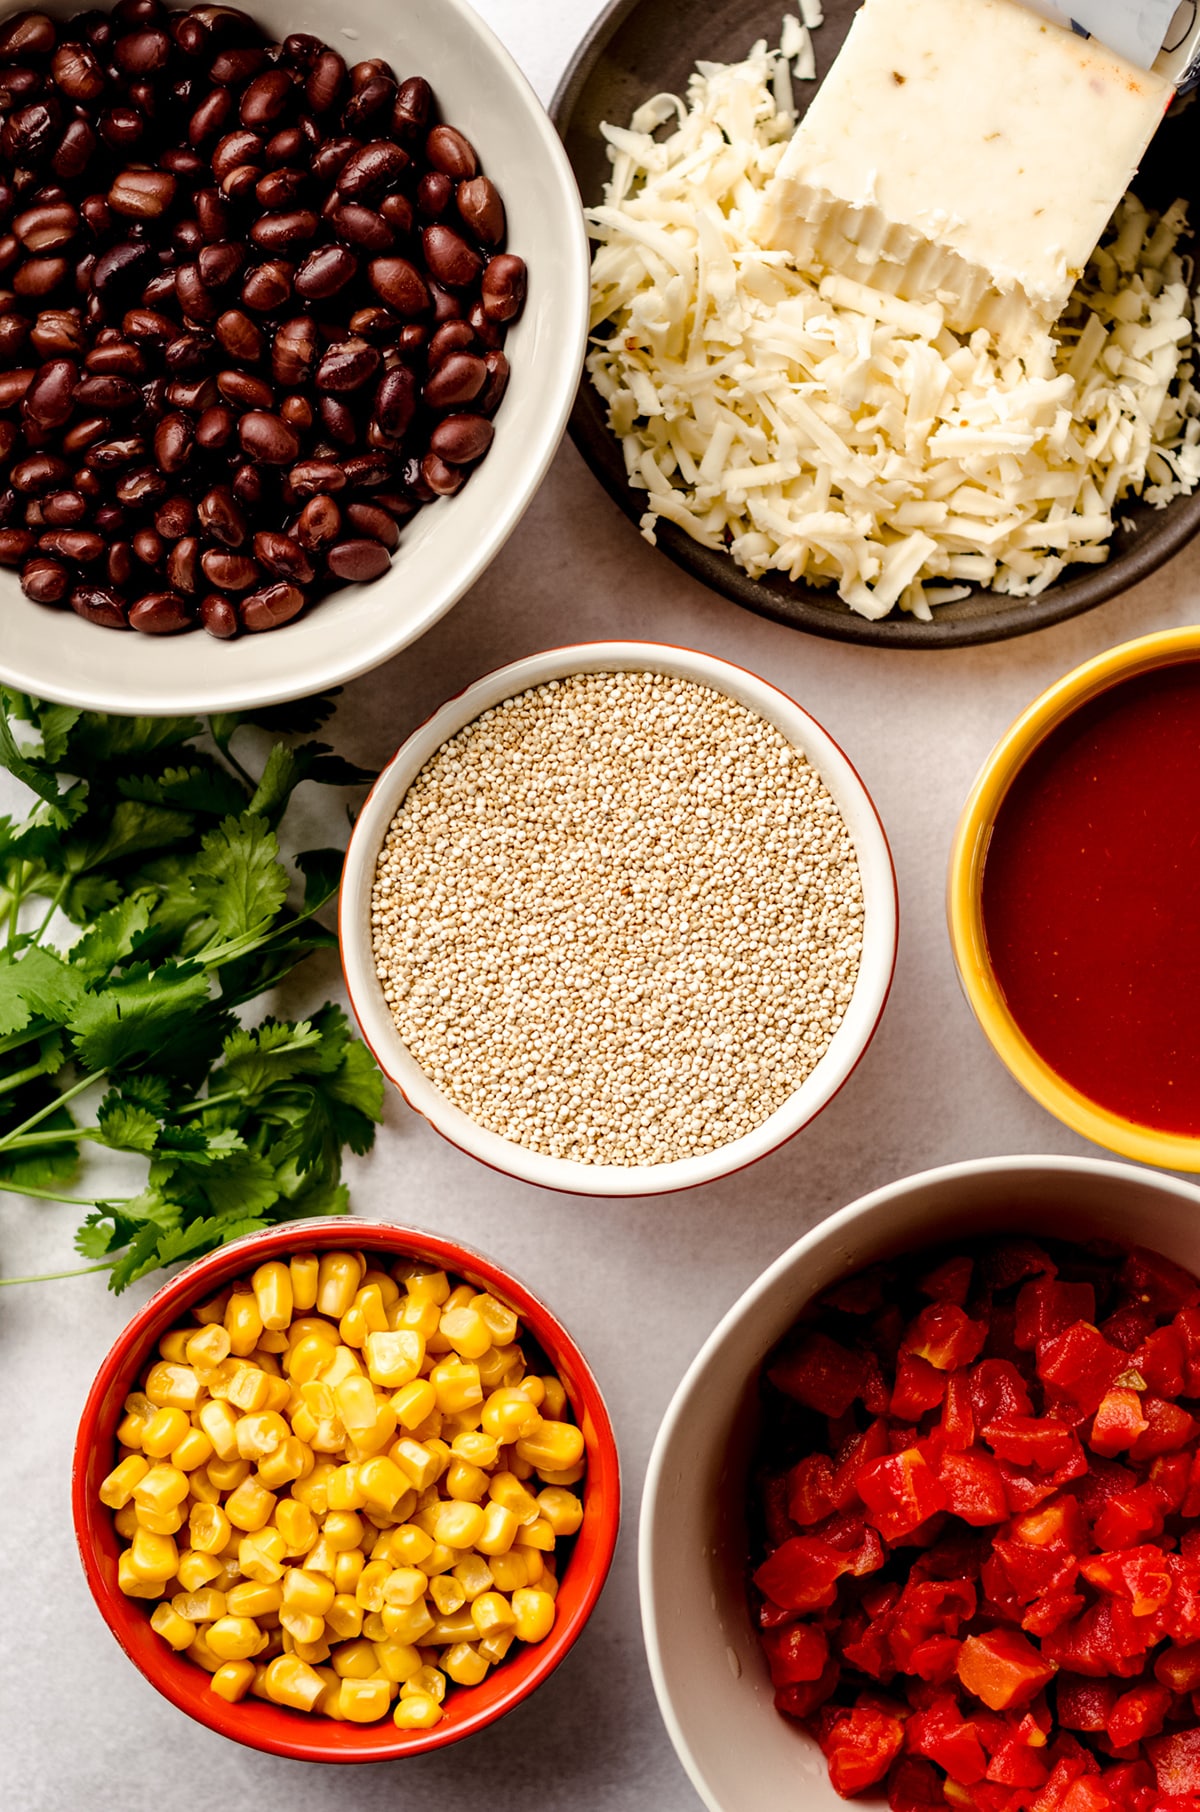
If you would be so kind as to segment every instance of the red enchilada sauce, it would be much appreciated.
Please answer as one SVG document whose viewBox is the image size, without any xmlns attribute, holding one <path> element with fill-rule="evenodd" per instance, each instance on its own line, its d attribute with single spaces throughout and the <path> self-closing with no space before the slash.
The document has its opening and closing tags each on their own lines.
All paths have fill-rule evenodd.
<svg viewBox="0 0 1200 1812">
<path fill-rule="evenodd" d="M 1016 1025 L 1050 1067 L 1087 1097 L 1116 1114 L 1166 1132 L 1200 1135 L 1200 661 L 1186 661 L 1125 680 L 1083 706 L 1046 738 L 1018 773 L 1000 806 L 985 860 L 982 894 L 984 928 L 991 962 Z"/>
</svg>

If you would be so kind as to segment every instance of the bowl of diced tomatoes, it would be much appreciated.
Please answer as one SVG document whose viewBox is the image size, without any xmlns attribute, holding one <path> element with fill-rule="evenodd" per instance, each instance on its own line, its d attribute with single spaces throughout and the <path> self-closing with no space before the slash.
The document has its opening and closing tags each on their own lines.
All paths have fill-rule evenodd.
<svg viewBox="0 0 1200 1812">
<path fill-rule="evenodd" d="M 932 1170 L 876 1191 L 815 1228 L 772 1265 L 730 1310 L 691 1365 L 663 1421 L 648 1470 L 639 1535 L 646 1649 L 661 1711 L 684 1766 L 710 1812 L 831 1812 L 848 1799 L 901 1812 L 1200 1812 L 1200 1189 L 1174 1179 L 1102 1160 L 1005 1156 Z"/>
</svg>

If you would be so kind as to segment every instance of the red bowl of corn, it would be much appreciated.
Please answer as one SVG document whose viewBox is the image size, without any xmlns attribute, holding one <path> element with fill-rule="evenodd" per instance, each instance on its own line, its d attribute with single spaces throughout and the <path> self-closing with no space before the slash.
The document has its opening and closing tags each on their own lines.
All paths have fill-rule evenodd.
<svg viewBox="0 0 1200 1812">
<path fill-rule="evenodd" d="M 83 1409 L 74 1455 L 72 1497 L 77 1543 L 93 1598 L 117 1641 L 150 1683 L 187 1715 L 246 1746 L 311 1762 L 390 1760 L 449 1745 L 497 1720 L 548 1677 L 578 1637 L 601 1592 L 614 1551 L 620 1516 L 619 1463 L 611 1423 L 596 1379 L 570 1335 L 534 1294 L 493 1262 L 460 1243 L 412 1228 L 338 1218 L 270 1229 L 233 1243 L 179 1272 L 139 1310 L 104 1360 Z M 507 1353 L 529 1351 L 549 1367 L 539 1386 L 547 1419 L 531 1415 L 495 1368 Z M 430 1330 L 423 1377 L 413 1372 L 417 1326 Z M 336 1448 L 343 1415 L 361 1447 Z M 491 1347 L 473 1361 L 474 1315 Z M 380 1637 L 373 1670 L 363 1627 Z M 441 1587 L 431 1608 L 414 1583 Z M 403 1288 L 383 1283 L 396 1267 Z"/>
</svg>

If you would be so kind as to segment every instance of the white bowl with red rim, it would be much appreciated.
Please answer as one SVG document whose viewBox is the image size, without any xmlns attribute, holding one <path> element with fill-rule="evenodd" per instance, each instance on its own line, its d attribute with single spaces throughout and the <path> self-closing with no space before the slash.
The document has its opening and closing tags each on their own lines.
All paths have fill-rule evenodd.
<svg viewBox="0 0 1200 1812">
<path fill-rule="evenodd" d="M 889 992 L 896 957 L 898 908 L 895 874 L 887 838 L 873 802 L 851 762 L 820 724 L 794 700 L 763 679 L 722 659 L 700 652 L 647 642 L 600 642 L 543 651 L 495 670 L 447 702 L 411 735 L 381 774 L 360 815 L 348 849 L 341 890 L 339 930 L 346 985 L 361 1031 L 385 1074 L 440 1134 L 493 1168 L 545 1187 L 592 1196 L 638 1196 L 685 1189 L 740 1170 L 778 1147 L 814 1118 L 847 1081 L 875 1032 Z M 656 1165 L 600 1165 L 547 1156 L 479 1126 L 437 1088 L 402 1041 L 375 973 L 369 909 L 378 856 L 391 822 L 415 777 L 436 750 L 481 713 L 531 687 L 580 673 L 619 671 L 663 672 L 726 693 L 777 727 L 806 755 L 838 807 L 856 849 L 864 898 L 863 945 L 858 978 L 842 1024 L 812 1072 L 779 1109 L 747 1135 L 703 1154 Z"/>
<path fill-rule="evenodd" d="M 1200 1189 L 1188 1183 L 1112 1161 L 1046 1156 L 982 1158 L 932 1170 L 881 1187 L 822 1222 L 775 1261 L 733 1305 L 693 1360 L 667 1409 L 653 1448 L 644 1488 L 639 1526 L 639 1577 L 644 1641 L 661 1713 L 680 1760 L 709 1812 L 838 1812 L 847 1802 L 834 1791 L 815 1739 L 775 1709 L 768 1671 L 748 1606 L 749 1546 L 745 1514 L 749 1472 L 759 1432 L 758 1387 L 762 1362 L 814 1296 L 867 1265 L 971 1237 L 1018 1234 L 1148 1247 L 1200 1275 Z M 881 1806 L 881 1792 L 864 1802 Z"/>
<path fill-rule="evenodd" d="M 464 0 L 342 0 L 333 8 L 319 0 L 255 0 L 244 8 L 272 38 L 307 32 L 327 42 L 350 62 L 378 55 L 392 63 L 400 77 L 422 74 L 432 85 L 442 118 L 466 133 L 505 200 L 508 249 L 524 258 L 529 272 L 528 301 L 504 343 L 513 375 L 496 416 L 495 444 L 460 493 L 422 509 L 405 525 L 389 570 L 374 583 L 347 585 L 277 630 L 219 641 L 201 630 L 167 636 L 112 631 L 25 598 L 15 571 L 0 569 L 0 685 L 83 708 L 119 714 L 180 715 L 245 710 L 322 691 L 382 664 L 427 631 L 482 575 L 518 523 L 546 474 L 568 421 L 586 345 L 590 260 L 577 187 L 562 145 L 538 98 L 510 54 Z M 65 18 L 78 9 L 49 0 L 48 13 Z"/>
</svg>

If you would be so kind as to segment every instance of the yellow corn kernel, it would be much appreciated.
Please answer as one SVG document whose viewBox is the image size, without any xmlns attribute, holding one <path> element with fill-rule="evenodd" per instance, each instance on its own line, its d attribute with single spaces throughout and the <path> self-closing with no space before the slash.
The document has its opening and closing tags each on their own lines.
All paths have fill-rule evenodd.
<svg viewBox="0 0 1200 1812">
<path fill-rule="evenodd" d="M 467 1641 L 450 1646 L 442 1656 L 442 1667 L 446 1675 L 457 1684 L 467 1686 L 479 1684 L 486 1676 L 489 1670 L 489 1663 L 476 1646 Z"/>
<path fill-rule="evenodd" d="M 512 1608 L 515 1620 L 515 1634 L 519 1640 L 529 1643 L 541 1642 L 553 1627 L 555 1612 L 554 1598 L 544 1588 L 523 1588 L 513 1593 Z"/>
<path fill-rule="evenodd" d="M 224 1662 L 211 1677 L 209 1688 L 228 1703 L 237 1703 L 246 1696 L 254 1681 L 256 1669 L 252 1661 L 244 1659 Z"/>
<path fill-rule="evenodd" d="M 189 1540 L 192 1548 L 210 1556 L 220 1553 L 231 1539 L 232 1526 L 224 1511 L 218 1505 L 196 1504 L 189 1514 Z"/>
<path fill-rule="evenodd" d="M 284 1541 L 278 1530 L 272 1527 L 262 1527 L 243 1536 L 238 1545 L 237 1563 L 246 1578 L 266 1583 L 272 1583 L 281 1578 L 284 1568 Z"/>
<path fill-rule="evenodd" d="M 150 1369 L 145 1382 L 145 1394 L 156 1407 L 176 1407 L 190 1413 L 198 1406 L 204 1387 L 196 1371 L 190 1366 L 160 1360 Z"/>
<path fill-rule="evenodd" d="M 446 1470 L 443 1482 L 445 1490 L 451 1498 L 478 1503 L 486 1496 L 490 1477 L 483 1469 L 455 1457 Z"/>
<path fill-rule="evenodd" d="M 400 1437 L 389 1450 L 389 1456 L 409 1482 L 419 1491 L 423 1491 L 437 1478 L 439 1467 L 438 1457 L 430 1452 L 423 1444 L 409 1437 Z"/>
<path fill-rule="evenodd" d="M 322 1524 L 322 1536 L 337 1553 L 361 1547 L 364 1539 L 364 1529 L 361 1519 L 352 1511 L 331 1510 L 326 1516 Z"/>
<path fill-rule="evenodd" d="M 418 1302 L 431 1302 L 440 1307 L 445 1303 L 452 1291 L 446 1272 L 416 1265 L 407 1268 L 395 1267 L 393 1273 L 409 1297 Z"/>
<path fill-rule="evenodd" d="M 500 1592 L 492 1591 L 483 1593 L 471 1602 L 471 1615 L 479 1636 L 486 1636 L 515 1627 L 516 1616 L 508 1600 Z"/>
<path fill-rule="evenodd" d="M 447 1647 L 459 1642 L 474 1640 L 478 1633 L 468 1607 L 458 1612 L 435 1621 L 424 1640 L 426 1647 Z"/>
<path fill-rule="evenodd" d="M 206 1468 L 189 1472 L 189 1492 L 190 1496 L 188 1508 L 195 1503 L 203 1503 L 207 1505 L 219 1505 L 221 1494 L 209 1478 Z"/>
<path fill-rule="evenodd" d="M 450 1354 L 433 1367 L 429 1375 L 429 1382 L 434 1386 L 438 1409 L 447 1414 L 452 1414 L 481 1402 L 483 1397 L 478 1368 L 473 1362 L 459 1358 L 456 1354 Z"/>
<path fill-rule="evenodd" d="M 288 1434 L 270 1454 L 260 1459 L 258 1463 L 258 1474 L 260 1481 L 270 1489 L 274 1490 L 303 1476 L 304 1472 L 310 1468 L 313 1461 L 312 1450 L 294 1434 Z"/>
<path fill-rule="evenodd" d="M 343 1642 L 333 1653 L 332 1664 L 335 1673 L 341 1678 L 367 1679 L 377 1671 L 379 1663 L 372 1643 L 364 1639 Z"/>
<path fill-rule="evenodd" d="M 440 1543 L 435 1543 L 427 1557 L 421 1564 L 422 1569 L 431 1579 L 438 1574 L 446 1572 L 457 1565 L 462 1557 L 461 1551 L 452 1548 Z"/>
<path fill-rule="evenodd" d="M 418 1334 L 424 1342 L 437 1335 L 440 1321 L 441 1310 L 439 1305 L 432 1301 L 422 1301 L 405 1295 L 388 1310 L 389 1330 L 394 1331 L 405 1331 Z"/>
<path fill-rule="evenodd" d="M 447 1311 L 470 1306 L 477 1292 L 472 1285 L 462 1282 L 453 1287 L 442 1305 L 443 1313 Z"/>
<path fill-rule="evenodd" d="M 534 1374 L 523 1377 L 516 1387 L 525 1395 L 534 1406 L 540 1410 L 545 1396 L 545 1389 L 542 1379 Z"/>
<path fill-rule="evenodd" d="M 414 1332 L 401 1330 L 397 1331 L 372 1331 L 366 1336 L 365 1351 L 368 1376 L 376 1384 L 388 1389 L 398 1389 L 419 1377 L 425 1354 L 424 1336 Z"/>
<path fill-rule="evenodd" d="M 193 1548 L 181 1555 L 176 1575 L 182 1588 L 186 1591 L 194 1591 L 212 1582 L 221 1572 L 221 1565 L 212 1554 Z"/>
<path fill-rule="evenodd" d="M 395 1528 L 390 1532 L 387 1543 L 388 1553 L 394 1565 L 420 1566 L 433 1549 L 434 1543 L 431 1535 L 410 1523 L 405 1523 Z"/>
<path fill-rule="evenodd" d="M 443 1311 L 439 1324 L 439 1331 L 458 1355 L 465 1360 L 479 1360 L 493 1344 L 490 1331 L 482 1315 L 473 1307 L 447 1307 Z"/>
<path fill-rule="evenodd" d="M 259 1330 L 280 1331 L 287 1329 L 293 1314 L 293 1294 L 290 1270 L 287 1264 L 279 1261 L 267 1261 L 254 1271 L 250 1281 L 259 1322 Z"/>
<path fill-rule="evenodd" d="M 188 1432 L 191 1425 L 187 1415 L 182 1409 L 175 1407 L 165 1407 L 157 1410 L 142 1430 L 141 1450 L 149 1458 L 159 1460 L 165 1459 Z"/>
<path fill-rule="evenodd" d="M 424 1603 L 420 1602 L 409 1606 L 385 1605 L 378 1614 L 381 1624 L 381 1635 L 379 1639 L 386 1637 L 401 1643 L 419 1645 L 434 1627 L 434 1620 Z M 364 1636 L 371 1633 L 370 1618 L 364 1618 Z"/>
<path fill-rule="evenodd" d="M 548 1553 L 553 1551 L 556 1541 L 554 1530 L 547 1520 L 540 1516 L 533 1521 L 520 1527 L 514 1539 L 514 1546 L 535 1549 Z"/>
<path fill-rule="evenodd" d="M 573 1423 L 543 1421 L 533 1434 L 517 1439 L 516 1454 L 539 1471 L 547 1468 L 553 1471 L 561 1471 L 576 1464 L 584 1455 L 584 1438 L 581 1430 Z"/>
<path fill-rule="evenodd" d="M 494 1666 L 505 1658 L 515 1638 L 515 1632 L 511 1630 L 498 1631 L 487 1637 L 480 1638 L 475 1646 L 481 1656 Z"/>
<path fill-rule="evenodd" d="M 363 1319 L 363 1324 L 367 1333 L 386 1331 L 388 1326 L 387 1317 L 388 1302 L 379 1284 L 364 1279 L 355 1295 L 352 1307 L 358 1310 Z"/>
<path fill-rule="evenodd" d="M 186 1355 L 186 1344 L 188 1337 L 188 1329 L 172 1329 L 159 1340 L 158 1349 L 161 1358 L 173 1363 L 184 1363 Z"/>
<path fill-rule="evenodd" d="M 363 1460 L 380 1453 L 393 1438 L 396 1432 L 396 1415 L 390 1401 L 376 1399 L 377 1406 L 375 1422 L 370 1428 L 356 1431 L 348 1444 L 347 1453 Z"/>
<path fill-rule="evenodd" d="M 333 1388 L 338 1414 L 348 1434 L 352 1436 L 360 1430 L 368 1430 L 374 1427 L 378 1411 L 374 1388 L 366 1376 L 360 1373 L 343 1377 Z"/>
<path fill-rule="evenodd" d="M 508 1469 L 520 1482 L 525 1483 L 533 1478 L 535 1470 L 531 1464 L 511 1450 L 507 1462 Z M 544 1476 L 539 1482 L 546 1483 Z"/>
<path fill-rule="evenodd" d="M 269 1411 L 283 1412 L 289 1408 L 291 1401 L 291 1385 L 284 1377 L 266 1371 L 267 1390 L 265 1399 L 262 1407 Z M 260 1352 L 257 1356 L 265 1372 L 266 1370 L 266 1359 L 271 1356 Z"/>
<path fill-rule="evenodd" d="M 214 1453 L 212 1442 L 202 1429 L 189 1425 L 186 1431 L 170 1452 L 170 1461 L 175 1468 L 186 1473 L 196 1472 L 208 1463 Z"/>
<path fill-rule="evenodd" d="M 185 1347 L 185 1361 L 201 1373 L 215 1369 L 228 1357 L 231 1349 L 229 1335 L 224 1325 L 215 1323 L 204 1327 L 188 1336 Z"/>
<path fill-rule="evenodd" d="M 159 1463 L 149 1468 L 133 1487 L 133 1498 L 138 1507 L 157 1514 L 164 1514 L 173 1510 L 185 1500 L 188 1494 L 187 1475 L 169 1464 Z"/>
<path fill-rule="evenodd" d="M 582 1459 L 572 1467 L 561 1469 L 538 1468 L 538 1477 L 544 1486 L 565 1488 L 575 1485 L 583 1478 L 586 1468 L 586 1460 Z"/>
<path fill-rule="evenodd" d="M 291 1655 L 283 1654 L 271 1661 L 263 1678 L 263 1684 L 267 1697 L 276 1703 L 305 1711 L 311 1710 L 324 1689 L 325 1684 L 312 1666 Z"/>
<path fill-rule="evenodd" d="M 172 1607 L 179 1616 L 198 1625 L 206 1625 L 225 1615 L 227 1606 L 225 1593 L 213 1586 L 205 1586 L 196 1590 L 186 1591 L 174 1595 L 170 1602 Z"/>
<path fill-rule="evenodd" d="M 225 1382 L 224 1388 L 227 1401 L 236 1409 L 245 1414 L 257 1413 L 271 1407 L 272 1391 L 272 1379 L 261 1368 L 246 1361 L 239 1364 Z"/>
<path fill-rule="evenodd" d="M 481 1385 L 486 1395 L 498 1388 L 507 1387 L 511 1382 L 511 1349 L 491 1346 L 475 1360 L 479 1372 Z"/>
<path fill-rule="evenodd" d="M 439 1722 L 443 1714 L 440 1703 L 431 1695 L 416 1690 L 406 1695 L 402 1692 L 393 1712 L 393 1721 L 398 1729 L 430 1729 Z"/>
<path fill-rule="evenodd" d="M 549 1525 L 557 1537 L 569 1537 L 577 1533 L 583 1521 L 583 1503 L 576 1494 L 561 1487 L 547 1487 L 537 1494 L 536 1500 L 541 1516 Z"/>
<path fill-rule="evenodd" d="M 381 1583 L 382 1604 L 406 1606 L 416 1603 L 424 1597 L 429 1581 L 422 1570 L 411 1567 L 402 1567 L 391 1570 Z"/>
<path fill-rule="evenodd" d="M 161 1597 L 164 1581 L 159 1579 L 148 1579 L 139 1574 L 134 1567 L 129 1549 L 123 1549 L 118 1558 L 118 1588 L 126 1596 L 147 1599 L 157 1599 Z"/>
<path fill-rule="evenodd" d="M 473 1552 L 459 1557 L 453 1569 L 453 1576 L 467 1602 L 471 1601 L 492 1589 L 494 1585 L 494 1577 L 489 1563 L 480 1554 Z"/>
<path fill-rule="evenodd" d="M 416 1379 L 399 1389 L 392 1398 L 392 1403 L 399 1425 L 410 1432 L 424 1422 L 437 1407 L 437 1396 L 433 1386 L 427 1379 Z"/>
<path fill-rule="evenodd" d="M 272 1521 L 282 1537 L 285 1555 L 294 1556 L 307 1554 L 315 1544 L 318 1536 L 316 1519 L 307 1505 L 290 1498 L 282 1498 L 277 1502 Z"/>
<path fill-rule="evenodd" d="M 293 1255 L 288 1262 L 293 1311 L 298 1315 L 307 1314 L 316 1305 L 319 1273 L 319 1260 L 316 1253 L 307 1252 Z"/>
<path fill-rule="evenodd" d="M 234 1357 L 245 1357 L 253 1351 L 263 1331 L 263 1323 L 254 1294 L 243 1288 L 235 1288 L 229 1299 L 224 1318 L 224 1325 L 230 1339 L 230 1350 Z"/>
<path fill-rule="evenodd" d="M 450 1442 L 453 1457 L 484 1470 L 490 1470 L 498 1461 L 500 1448 L 494 1437 L 477 1430 L 457 1433 Z"/>
<path fill-rule="evenodd" d="M 484 1508 L 484 1520 L 482 1529 L 474 1544 L 481 1554 L 498 1557 L 507 1553 L 512 1547 L 520 1526 L 513 1511 L 493 1499 Z"/>
<path fill-rule="evenodd" d="M 354 1595 L 357 1603 L 366 1611 L 378 1612 L 383 1608 L 383 1584 L 393 1569 L 387 1558 L 372 1559 L 363 1567 L 355 1586 Z"/>
<path fill-rule="evenodd" d="M 258 1413 L 243 1415 L 239 1420 L 236 1431 L 238 1452 L 240 1457 L 256 1462 L 272 1453 L 289 1437 L 290 1431 L 288 1424 L 276 1411 L 263 1411 Z"/>
<path fill-rule="evenodd" d="M 520 1524 L 532 1524 L 540 1514 L 536 1499 L 515 1476 L 511 1471 L 499 1471 L 492 1476 L 489 1486 L 489 1498 L 509 1510 Z"/>
<path fill-rule="evenodd" d="M 499 1347 L 511 1345 L 516 1339 L 519 1332 L 519 1321 L 516 1312 L 489 1292 L 484 1292 L 473 1295 L 469 1306 L 479 1313 L 488 1327 L 491 1343 Z"/>
<path fill-rule="evenodd" d="M 465 1501 L 449 1500 L 439 1505 L 432 1532 L 436 1541 L 452 1548 L 465 1549 L 474 1547 L 484 1527 L 484 1510 L 477 1504 Z"/>
<path fill-rule="evenodd" d="M 330 1644 L 322 1637 L 319 1641 L 305 1642 L 290 1638 L 284 1635 L 281 1640 L 292 1642 L 290 1652 L 298 1659 L 314 1666 L 328 1660 L 331 1655 Z"/>
<path fill-rule="evenodd" d="M 350 1252 L 331 1251 L 323 1253 L 319 1261 L 316 1307 L 320 1314 L 339 1321 L 353 1302 L 364 1268 L 359 1256 Z"/>
<path fill-rule="evenodd" d="M 222 1663 L 221 1658 L 211 1648 L 207 1640 L 207 1632 L 201 1629 L 197 1631 L 196 1639 L 186 1652 L 188 1658 L 211 1675 L 216 1673 Z"/>
<path fill-rule="evenodd" d="M 429 1583 L 429 1595 L 432 1599 L 440 1616 L 449 1616 L 461 1609 L 466 1601 L 466 1596 L 460 1584 L 451 1574 L 435 1576 Z"/>
<path fill-rule="evenodd" d="M 205 1475 L 211 1484 L 223 1492 L 235 1491 L 250 1475 L 250 1466 L 248 1461 L 235 1458 L 227 1460 L 216 1459 L 210 1462 L 205 1469 Z"/>
<path fill-rule="evenodd" d="M 413 1675 L 411 1679 L 401 1684 L 400 1697 L 407 1697 L 419 1692 L 432 1697 L 440 1704 L 444 1701 L 447 1683 L 446 1677 L 439 1668 L 426 1661 L 417 1674 Z"/>
<path fill-rule="evenodd" d="M 346 1346 L 359 1350 L 363 1349 L 370 1330 L 364 1310 L 356 1303 L 352 1303 L 350 1307 L 340 1319 L 338 1325 L 338 1335 Z"/>
<path fill-rule="evenodd" d="M 293 1484 L 291 1494 L 293 1500 L 308 1509 L 314 1517 L 324 1516 L 328 1508 L 327 1495 L 328 1481 L 336 1469 L 331 1461 L 321 1460 L 316 1462 L 312 1471 Z"/>
<path fill-rule="evenodd" d="M 345 1677 L 341 1681 L 338 1705 L 342 1717 L 348 1721 L 362 1723 L 373 1722 L 385 1716 L 390 1708 L 391 1696 L 388 1681 L 383 1679 Z"/>
<path fill-rule="evenodd" d="M 322 1572 L 332 1579 L 336 1565 L 337 1551 L 320 1535 L 312 1547 L 304 1556 L 306 1570 Z"/>
<path fill-rule="evenodd" d="M 164 1582 L 175 1577 L 179 1557 L 176 1543 L 171 1535 L 155 1533 L 140 1527 L 134 1533 L 129 1551 L 131 1569 L 139 1578 Z"/>
<path fill-rule="evenodd" d="M 502 1444 L 517 1442 L 530 1435 L 538 1428 L 541 1420 L 539 1412 L 522 1391 L 512 1388 L 501 1388 L 492 1392 L 483 1405 L 482 1418 L 482 1430 Z"/>
<path fill-rule="evenodd" d="M 304 1336 L 289 1348 L 286 1360 L 287 1374 L 295 1385 L 303 1385 L 314 1380 L 320 1370 L 329 1363 L 336 1349 L 337 1342 L 335 1330 L 331 1328 L 324 1332 L 313 1332 Z"/>
<path fill-rule="evenodd" d="M 277 1582 L 266 1582 L 250 1577 L 233 1586 L 226 1594 L 226 1610 L 230 1616 L 252 1618 L 266 1617 L 280 1610 L 283 1599 L 282 1585 Z"/>
<path fill-rule="evenodd" d="M 495 1554 L 490 1561 L 491 1570 L 496 1588 L 501 1592 L 510 1594 L 530 1583 L 526 1557 L 520 1550 Z"/>
<path fill-rule="evenodd" d="M 251 1357 L 254 1361 L 274 1379 L 283 1376 L 280 1357 L 290 1351 L 286 1330 L 271 1330 L 265 1328 Z"/>
<path fill-rule="evenodd" d="M 348 1346 L 339 1343 L 333 1351 L 328 1361 L 318 1374 L 318 1380 L 326 1383 L 333 1391 L 346 1377 L 365 1377 L 359 1356 L 355 1350 Z"/>
<path fill-rule="evenodd" d="M 151 1469 L 147 1461 L 139 1454 L 130 1454 L 104 1478 L 99 1487 L 98 1496 L 104 1505 L 115 1510 L 120 1510 L 131 1501 L 136 1486 L 147 1476 Z"/>
<path fill-rule="evenodd" d="M 157 1512 L 135 1503 L 134 1507 L 137 1525 L 142 1528 L 161 1535 L 175 1535 L 184 1526 L 184 1507 L 176 1506 L 165 1512 Z"/>
<path fill-rule="evenodd" d="M 173 1648 L 179 1651 L 187 1649 L 196 1638 L 196 1625 L 178 1614 L 168 1602 L 160 1602 L 150 1618 L 151 1627 Z"/>
<path fill-rule="evenodd" d="M 283 1602 L 288 1608 L 310 1613 L 323 1618 L 333 1602 L 335 1593 L 333 1581 L 326 1576 L 309 1572 L 302 1568 L 292 1567 L 286 1571 L 282 1584 Z"/>
<path fill-rule="evenodd" d="M 363 1609 L 349 1593 L 338 1593 L 334 1597 L 325 1617 L 326 1633 L 339 1642 L 361 1635 L 363 1620 Z"/>
<path fill-rule="evenodd" d="M 218 1460 L 227 1461 L 237 1457 L 237 1416 L 226 1401 L 210 1400 L 200 1406 L 197 1418 L 201 1429 L 209 1439 Z"/>
<path fill-rule="evenodd" d="M 133 1451 L 140 1450 L 142 1435 L 147 1423 L 145 1418 L 127 1413 L 119 1423 L 115 1432 L 115 1437 L 119 1447 Z"/>
<path fill-rule="evenodd" d="M 270 1520 L 276 1504 L 276 1496 L 267 1490 L 252 1477 L 246 1477 L 237 1486 L 224 1504 L 225 1513 L 235 1528 L 247 1533 L 265 1529 Z"/>
<path fill-rule="evenodd" d="M 295 1607 L 284 1606 L 280 1608 L 279 1617 L 281 1626 L 291 1638 L 294 1646 L 307 1650 L 319 1645 L 323 1641 L 325 1631 L 324 1620 L 320 1615 Z M 314 1659 L 319 1658 L 306 1654 L 301 1658 Z"/>
<path fill-rule="evenodd" d="M 408 1487 L 408 1479 L 394 1461 L 381 1454 L 361 1462 L 356 1468 L 344 1468 L 343 1471 L 354 1471 L 357 1494 L 357 1503 L 346 1508 L 365 1506 L 389 1515 Z"/>
<path fill-rule="evenodd" d="M 543 1398 L 539 1408 L 544 1420 L 558 1421 L 564 1419 L 569 1413 L 569 1405 L 565 1389 L 561 1381 L 556 1375 L 542 1375 Z"/>
<path fill-rule="evenodd" d="M 202 1326 L 222 1323 L 229 1292 L 227 1287 L 204 1303 L 193 1305 L 190 1312 L 194 1320 Z"/>
<path fill-rule="evenodd" d="M 401 1684 L 414 1678 L 420 1673 L 423 1664 L 419 1653 L 415 1646 L 388 1639 L 373 1645 L 378 1668 L 392 1684 Z"/>
</svg>

